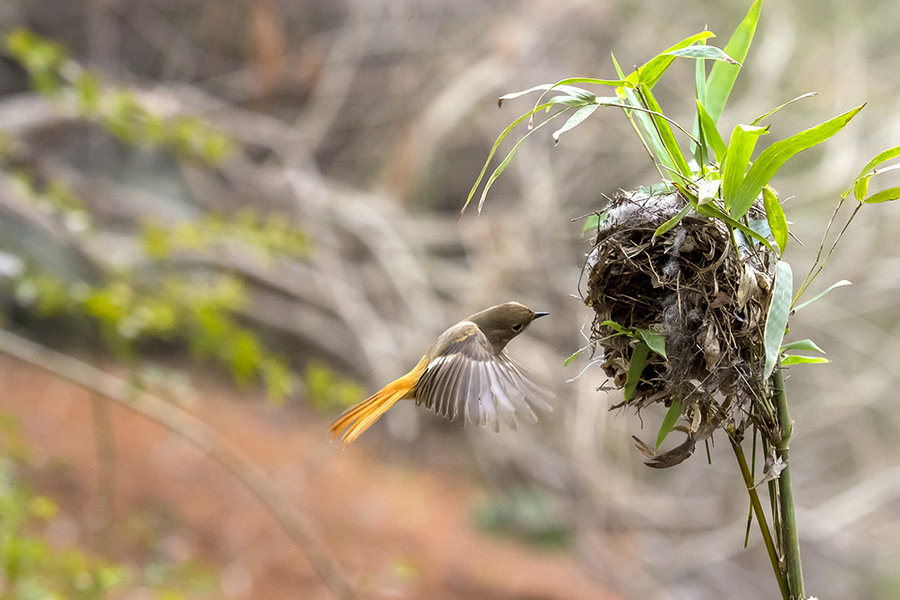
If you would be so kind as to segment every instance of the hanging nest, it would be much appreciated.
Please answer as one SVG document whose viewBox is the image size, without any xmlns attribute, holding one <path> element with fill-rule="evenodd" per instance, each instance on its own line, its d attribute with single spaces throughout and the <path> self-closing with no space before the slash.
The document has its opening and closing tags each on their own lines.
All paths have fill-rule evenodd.
<svg viewBox="0 0 900 600">
<path fill-rule="evenodd" d="M 605 212 L 585 265 L 587 285 L 584 301 L 595 313 L 591 334 L 592 347 L 602 349 L 602 367 L 618 389 L 625 386 L 634 349 L 642 342 L 640 336 L 621 334 L 646 329 L 661 335 L 665 342 L 665 357 L 652 351 L 626 404 L 638 410 L 655 403 L 669 406 L 676 400 L 683 406 L 675 429 L 687 435 L 678 447 L 661 452 L 634 438 L 648 465 L 662 468 L 677 465 L 691 455 L 697 442 L 709 438 L 717 428 L 725 428 L 739 439 L 747 425 L 754 423 L 769 440 L 776 435 L 767 385 L 762 376 L 765 361 L 764 326 L 771 296 L 775 258 L 764 246 L 744 240 L 738 231 L 733 235 L 721 221 L 690 211 L 676 226 L 660 236 L 653 235 L 658 227 L 682 211 L 686 202 L 676 193 L 654 195 L 643 192 L 617 194 Z"/>
</svg>

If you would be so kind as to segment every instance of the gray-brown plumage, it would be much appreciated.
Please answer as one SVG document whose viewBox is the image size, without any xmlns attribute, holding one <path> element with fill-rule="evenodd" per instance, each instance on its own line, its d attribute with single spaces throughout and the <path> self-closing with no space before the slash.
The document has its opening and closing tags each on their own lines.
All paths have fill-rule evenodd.
<svg viewBox="0 0 900 600">
<path fill-rule="evenodd" d="M 401 399 L 415 399 L 417 405 L 422 405 L 451 420 L 460 417 L 465 421 L 499 429 L 501 423 L 515 430 L 517 416 L 524 415 L 537 421 L 534 408 L 551 409 L 545 399 L 549 394 L 533 382 L 504 352 L 506 345 L 535 319 L 548 314 L 534 311 L 517 302 L 508 302 L 487 309 L 468 317 L 444 331 L 410 372 L 389 384 L 368 399 L 344 412 L 331 427 L 332 439 L 342 433 L 345 445 L 352 442 L 396 402 Z"/>
</svg>

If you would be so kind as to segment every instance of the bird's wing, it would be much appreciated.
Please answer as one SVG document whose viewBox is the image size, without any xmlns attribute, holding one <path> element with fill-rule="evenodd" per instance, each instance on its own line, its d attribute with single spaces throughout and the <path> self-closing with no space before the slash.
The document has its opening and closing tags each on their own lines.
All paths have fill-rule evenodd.
<svg viewBox="0 0 900 600">
<path fill-rule="evenodd" d="M 550 394 L 531 380 L 505 353 L 495 354 L 487 338 L 474 323 L 463 322 L 447 332 L 437 344 L 438 350 L 428 363 L 414 390 L 415 402 L 451 420 L 459 416 L 467 421 L 499 430 L 501 422 L 512 429 L 516 429 L 516 416 L 524 414 L 536 422 L 535 408 L 552 410 L 546 400 Z"/>
</svg>

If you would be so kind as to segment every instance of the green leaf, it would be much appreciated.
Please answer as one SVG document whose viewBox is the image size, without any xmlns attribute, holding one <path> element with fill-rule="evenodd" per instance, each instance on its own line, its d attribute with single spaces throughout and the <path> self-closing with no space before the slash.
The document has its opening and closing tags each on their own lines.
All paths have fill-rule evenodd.
<svg viewBox="0 0 900 600">
<path fill-rule="evenodd" d="M 824 354 L 826 353 L 821 348 L 810 339 L 803 339 L 785 344 L 781 347 L 783 351 L 790 350 L 812 351 Z"/>
<path fill-rule="evenodd" d="M 727 154 L 727 147 L 717 128 L 716 124 L 700 100 L 698 98 L 697 102 L 700 127 L 700 132 L 702 139 L 714 153 L 719 163 L 723 162 Z"/>
<path fill-rule="evenodd" d="M 633 350 L 630 360 L 629 369 L 624 387 L 624 401 L 627 403 L 633 395 L 642 373 L 648 362 L 649 350 L 649 346 L 643 342 L 639 342 Z"/>
<path fill-rule="evenodd" d="M 730 227 L 738 230 L 747 236 L 756 240 L 762 244 L 774 254 L 778 253 L 766 238 L 758 232 L 744 224 L 732 218 L 726 213 L 717 208 L 715 204 L 696 205 L 695 210 L 702 215 L 717 218 Z"/>
<path fill-rule="evenodd" d="M 867 193 L 869 180 L 877 173 L 875 167 L 887 161 L 900 156 L 900 146 L 896 146 L 881 152 L 868 162 L 863 168 L 855 179 L 852 190 L 856 199 L 862 203 Z M 843 199 L 852 191 L 849 189 L 842 194 Z"/>
<path fill-rule="evenodd" d="M 592 114 L 601 105 L 597 104 L 590 104 L 580 108 L 573 113 L 562 127 L 555 131 L 552 135 L 553 142 L 557 144 L 561 135 L 577 126 Z"/>
<path fill-rule="evenodd" d="M 676 58 L 676 57 L 670 53 L 689 46 L 695 43 L 708 38 L 715 37 L 713 33 L 709 31 L 704 31 L 687 38 L 675 44 L 648 61 L 643 66 L 639 67 L 625 79 L 635 85 L 642 84 L 648 87 L 652 87 L 661 77 Z"/>
<path fill-rule="evenodd" d="M 813 357 L 798 355 L 789 355 L 782 358 L 781 365 L 786 367 L 797 364 L 821 364 L 830 362 L 827 358 L 821 357 Z"/>
<path fill-rule="evenodd" d="M 611 320 L 606 320 L 601 322 L 601 326 L 605 326 L 609 327 L 618 333 L 623 335 L 634 336 L 633 332 L 627 328 L 616 322 Z"/>
<path fill-rule="evenodd" d="M 463 214 L 482 181 L 489 165 L 500 145 L 510 132 L 518 125 L 525 120 L 530 118 L 536 113 L 545 108 L 552 106 L 552 103 L 546 103 L 529 111 L 512 122 L 502 131 L 495 141 L 482 168 L 465 201 L 463 206 L 459 212 L 460 217 Z"/>
<path fill-rule="evenodd" d="M 658 433 L 656 444 L 656 448 L 658 449 L 668 434 L 672 431 L 681 415 L 683 405 L 683 401 L 680 397 L 672 400 L 671 404 L 663 420 Z"/>
<path fill-rule="evenodd" d="M 840 280 L 827 288 L 809 300 L 793 307 L 793 311 L 798 311 L 810 304 L 816 301 L 835 288 L 852 285 L 850 281 L 846 280 Z M 795 304 L 799 297 L 794 299 Z"/>
<path fill-rule="evenodd" d="M 789 263 L 779 260 L 775 266 L 775 277 L 771 303 L 768 310 L 764 332 L 765 356 L 764 377 L 769 378 L 777 362 L 780 352 L 782 340 L 785 334 L 791 309 L 792 282 L 792 271 Z"/>
<path fill-rule="evenodd" d="M 564 362 L 564 366 L 568 366 L 572 362 L 584 351 L 590 346 L 584 346 L 576 351 L 567 358 Z"/>
<path fill-rule="evenodd" d="M 769 227 L 773 237 L 780 250 L 779 258 L 784 253 L 788 237 L 788 224 L 783 209 L 775 192 L 769 186 L 763 187 L 763 194 L 764 206 Z"/>
<path fill-rule="evenodd" d="M 707 204 L 715 200 L 718 196 L 722 183 L 722 179 L 713 179 L 711 180 L 704 180 L 699 183 L 697 189 L 697 201 L 699 205 Z"/>
<path fill-rule="evenodd" d="M 494 183 L 507 167 L 512 160 L 521 145 L 529 137 L 551 121 L 571 109 L 566 108 L 559 111 L 551 115 L 546 119 L 532 128 L 515 143 L 507 155 L 495 169 L 485 184 L 480 197 L 477 209 L 480 214 L 488 193 Z M 463 211 L 468 203 L 468 198 L 465 206 L 464 204 Z"/>
<path fill-rule="evenodd" d="M 740 63 L 729 56 L 722 50 L 714 46 L 702 45 L 694 45 L 665 52 L 663 54 L 679 57 L 698 59 L 708 59 L 726 62 L 735 65 L 740 65 Z"/>
<path fill-rule="evenodd" d="M 731 64 L 717 60 L 713 65 L 701 100 L 713 123 L 717 123 L 722 113 L 741 68 L 740 64 Z M 760 13 L 761 0 L 755 0 L 742 21 L 735 30 L 723 51 L 737 62 L 742 63 L 746 57 L 754 36 Z"/>
<path fill-rule="evenodd" d="M 642 329 L 640 328 L 636 330 L 638 337 L 646 343 L 650 349 L 664 358 L 666 358 L 665 341 L 664 335 L 650 329 Z"/>
<path fill-rule="evenodd" d="M 764 119 L 772 115 L 783 108 L 797 101 L 807 98 L 815 96 L 816 92 L 807 92 L 784 103 L 762 114 L 752 121 L 751 125 L 756 125 Z"/>
<path fill-rule="evenodd" d="M 692 207 L 691 203 L 686 203 L 684 207 L 675 215 L 659 226 L 655 231 L 653 235 L 655 237 L 662 235 L 680 222 L 690 211 Z"/>
<path fill-rule="evenodd" d="M 733 128 L 727 151 L 727 156 L 722 167 L 722 184 L 723 198 L 726 210 L 729 210 L 744 180 L 753 151 L 760 136 L 768 133 L 768 129 L 764 127 L 740 124 Z"/>
<path fill-rule="evenodd" d="M 762 189 L 788 160 L 799 152 L 819 144 L 834 135 L 844 127 L 866 105 L 861 105 L 816 126 L 774 143 L 761 153 L 747 172 L 742 184 L 731 204 L 730 212 L 733 217 L 740 218 L 747 212 Z"/>
<path fill-rule="evenodd" d="M 872 204 L 900 199 L 900 187 L 893 187 L 874 194 L 865 198 L 865 203 Z"/>
<path fill-rule="evenodd" d="M 659 114 L 650 114 L 658 135 L 668 156 L 671 160 L 677 173 L 687 177 L 691 175 L 692 171 L 678 144 L 668 120 L 659 116 L 664 113 L 653 95 L 649 87 L 641 83 L 638 87 L 638 93 L 647 109 Z"/>
</svg>

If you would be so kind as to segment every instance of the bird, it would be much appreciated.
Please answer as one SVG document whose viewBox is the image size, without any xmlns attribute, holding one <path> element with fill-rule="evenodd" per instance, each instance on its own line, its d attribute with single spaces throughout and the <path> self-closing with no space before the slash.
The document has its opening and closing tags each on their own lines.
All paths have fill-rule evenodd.
<svg viewBox="0 0 900 600">
<path fill-rule="evenodd" d="M 523 413 L 536 423 L 537 419 L 534 409 L 553 410 L 546 400 L 550 393 L 534 382 L 504 351 L 507 344 L 526 329 L 532 321 L 550 313 L 534 311 L 520 303 L 511 301 L 493 306 L 469 316 L 444 331 L 409 372 L 388 384 L 368 398 L 343 412 L 330 427 L 332 441 L 340 436 L 345 447 L 353 442 L 399 400 L 410 399 L 452 421 L 457 417 L 499 431 L 501 422 L 511 429 L 516 429 L 516 415 Z"/>
</svg>

